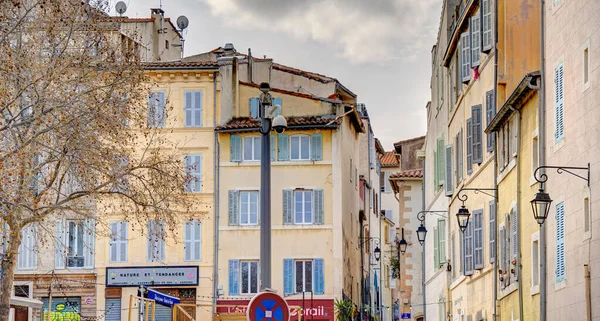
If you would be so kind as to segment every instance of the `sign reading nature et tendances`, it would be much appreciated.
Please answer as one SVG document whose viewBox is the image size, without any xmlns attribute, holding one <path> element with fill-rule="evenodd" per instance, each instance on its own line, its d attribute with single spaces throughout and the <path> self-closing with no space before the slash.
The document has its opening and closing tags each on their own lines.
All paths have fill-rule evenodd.
<svg viewBox="0 0 600 321">
<path fill-rule="evenodd" d="M 158 286 L 185 286 L 198 285 L 198 266 L 176 266 L 172 267 L 158 266 L 150 267 L 121 267 L 107 268 L 106 273 L 106 285 L 109 287 L 132 287 L 141 285 Z"/>
</svg>

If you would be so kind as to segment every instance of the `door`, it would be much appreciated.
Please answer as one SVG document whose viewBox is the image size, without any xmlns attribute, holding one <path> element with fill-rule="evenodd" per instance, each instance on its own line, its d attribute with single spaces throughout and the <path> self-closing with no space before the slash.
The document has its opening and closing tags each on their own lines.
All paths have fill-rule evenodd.
<svg viewBox="0 0 600 321">
<path fill-rule="evenodd" d="M 28 308 L 26 307 L 14 307 L 14 321 L 28 321 Z"/>
<path fill-rule="evenodd" d="M 105 321 L 121 321 L 121 298 L 109 298 L 111 299 L 106 299 L 105 312 Z"/>
</svg>

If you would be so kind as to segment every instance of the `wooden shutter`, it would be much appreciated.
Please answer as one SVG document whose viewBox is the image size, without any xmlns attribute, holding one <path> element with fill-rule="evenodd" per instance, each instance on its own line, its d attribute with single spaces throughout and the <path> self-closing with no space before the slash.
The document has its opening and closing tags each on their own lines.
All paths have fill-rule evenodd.
<svg viewBox="0 0 600 321">
<path fill-rule="evenodd" d="M 230 160 L 233 162 L 240 162 L 242 159 L 242 144 L 241 137 L 237 135 L 231 135 L 230 138 Z"/>
<path fill-rule="evenodd" d="M 484 238 L 483 225 L 483 209 L 475 210 L 473 213 L 474 221 L 473 219 L 474 229 L 474 269 L 483 269 L 484 265 L 483 252 L 483 242 Z"/>
<path fill-rule="evenodd" d="M 314 212 L 313 212 L 315 217 L 314 222 L 314 224 L 324 224 L 324 191 L 321 189 L 317 189 L 313 191 L 314 207 Z"/>
<path fill-rule="evenodd" d="M 259 98 L 255 97 L 249 99 L 249 109 L 250 117 L 253 119 L 258 119 L 260 118 L 259 111 Z"/>
<path fill-rule="evenodd" d="M 562 282 L 565 278 L 565 223 L 564 202 L 561 202 L 556 205 L 556 282 Z"/>
<path fill-rule="evenodd" d="M 88 219 L 83 222 L 83 250 L 84 264 L 84 268 L 89 269 L 94 268 L 95 241 L 95 231 L 96 229 L 95 224 L 95 220 L 91 219 Z"/>
<path fill-rule="evenodd" d="M 278 134 L 278 160 L 281 161 L 285 161 L 289 160 L 289 149 L 288 145 L 289 141 L 288 139 L 288 135 L 282 134 Z"/>
<path fill-rule="evenodd" d="M 26 226 L 22 228 L 21 233 L 22 238 L 18 248 L 18 253 L 17 268 L 20 270 L 29 270 L 37 268 L 37 232 L 36 225 L 31 223 Z"/>
<path fill-rule="evenodd" d="M 471 63 L 470 59 L 471 55 L 470 46 L 470 35 L 469 30 L 461 34 L 460 43 L 461 52 L 460 50 L 461 72 L 461 78 L 462 82 L 467 83 L 471 80 Z"/>
<path fill-rule="evenodd" d="M 439 236 L 439 263 L 442 264 L 446 263 L 447 259 L 446 258 L 446 221 L 442 219 L 441 219 L 437 221 L 437 227 Z"/>
<path fill-rule="evenodd" d="M 564 85 L 563 81 L 564 79 L 563 64 L 561 63 L 556 67 L 555 72 L 555 115 L 556 127 L 555 134 L 556 142 L 562 140 L 564 136 Z"/>
<path fill-rule="evenodd" d="M 66 236 L 65 234 L 66 230 L 65 225 L 65 220 L 56 220 L 56 227 L 55 250 L 55 269 L 65 269 L 66 257 L 65 253 L 67 252 L 66 240 Z"/>
<path fill-rule="evenodd" d="M 499 255 L 498 260 L 499 268 L 502 272 L 506 271 L 505 260 L 506 262 L 505 256 L 506 234 L 506 230 L 505 226 L 501 226 L 499 230 L 499 238 L 498 242 L 499 250 Z M 505 225 L 507 221 L 505 219 Z"/>
<path fill-rule="evenodd" d="M 191 221 L 186 221 L 184 225 L 184 261 L 200 261 L 201 257 L 201 222 L 195 220 Z"/>
<path fill-rule="evenodd" d="M 463 139 L 463 131 L 461 127 L 456 137 L 456 167 L 457 179 L 456 186 L 458 186 L 463 179 L 464 156 L 463 151 L 463 145 L 464 147 Z"/>
<path fill-rule="evenodd" d="M 284 276 L 284 295 L 294 294 L 294 260 L 292 259 L 284 259 L 283 278 Z"/>
<path fill-rule="evenodd" d="M 493 90 L 486 92 L 486 128 L 490 124 L 495 115 L 496 109 L 495 107 L 494 92 Z M 486 144 L 488 153 L 494 151 L 494 143 L 495 133 L 486 135 Z"/>
<path fill-rule="evenodd" d="M 310 140 L 311 138 L 310 147 L 310 159 L 313 160 L 318 161 L 322 160 L 322 135 L 321 133 L 317 133 L 312 135 L 311 134 Z"/>
<path fill-rule="evenodd" d="M 198 193 L 202 192 L 202 155 L 184 155 L 185 170 L 189 180 L 186 185 L 185 190 L 187 192 L 194 193 Z"/>
<path fill-rule="evenodd" d="M 293 194 L 293 190 L 283 190 L 283 202 L 282 206 L 283 210 L 283 223 L 286 225 L 293 224 Z"/>
<path fill-rule="evenodd" d="M 518 234 L 519 230 L 518 225 L 518 214 L 516 209 L 511 212 L 511 219 L 510 217 L 511 225 L 511 260 L 519 261 L 517 259 L 519 255 L 519 242 Z M 518 278 L 519 266 L 514 266 L 515 276 L 515 282 Z"/>
<path fill-rule="evenodd" d="M 492 26 L 492 6 L 491 4 L 492 0 L 482 0 L 481 8 L 482 14 L 482 51 L 487 52 L 491 50 L 493 46 L 493 41 L 494 41 L 493 37 Z"/>
<path fill-rule="evenodd" d="M 239 295 L 239 260 L 232 259 L 234 260 L 229 260 L 229 295 L 232 296 Z"/>
<path fill-rule="evenodd" d="M 437 227 L 434 227 L 433 236 L 434 234 L 434 251 L 433 249 L 434 255 L 434 263 L 433 270 L 436 271 L 438 270 L 440 265 L 439 250 L 439 231 Z"/>
<path fill-rule="evenodd" d="M 436 162 L 437 160 L 436 169 L 438 177 L 438 185 L 443 185 L 444 183 L 444 177 L 445 173 L 444 160 L 445 155 L 444 150 L 444 139 L 445 138 L 441 137 L 437 139 L 437 151 L 436 153 L 437 157 Z"/>
<path fill-rule="evenodd" d="M 239 203 L 238 205 L 239 197 L 239 191 L 237 190 L 229 190 L 228 195 L 228 225 L 230 226 L 234 226 L 239 225 Z"/>
<path fill-rule="evenodd" d="M 446 196 L 451 196 L 453 193 L 453 167 L 452 160 L 453 156 L 452 151 L 452 145 L 447 145 L 445 148 L 445 185 L 444 183 L 445 188 L 445 192 Z"/>
<path fill-rule="evenodd" d="M 465 274 L 466 276 L 473 275 L 474 269 L 474 249 L 473 236 L 474 226 L 473 221 L 469 223 L 465 232 Z"/>
<path fill-rule="evenodd" d="M 473 163 L 481 164 L 483 159 L 482 144 L 482 105 L 476 105 L 472 107 L 472 130 L 473 152 L 472 150 L 473 156 Z"/>
<path fill-rule="evenodd" d="M 490 248 L 489 249 L 490 256 L 489 263 L 494 263 L 496 259 L 496 209 L 495 200 L 491 200 L 489 204 L 489 241 Z"/>
<path fill-rule="evenodd" d="M 313 264 L 313 282 L 314 294 L 320 295 L 324 294 L 324 260 L 320 258 L 316 259 L 314 259 Z"/>
<path fill-rule="evenodd" d="M 470 18 L 470 29 L 471 35 L 470 33 L 471 43 L 471 67 L 474 68 L 480 65 L 481 38 L 481 17 L 479 13 L 477 13 Z"/>
<path fill-rule="evenodd" d="M 166 121 L 165 113 L 166 97 L 166 93 L 163 91 L 154 91 L 149 95 L 148 106 L 148 127 L 153 128 L 164 128 Z"/>
<path fill-rule="evenodd" d="M 470 175 L 472 174 L 473 154 L 473 139 L 472 134 L 473 130 L 472 125 L 472 120 L 470 117 L 466 122 L 466 139 L 467 161 L 467 174 Z"/>
</svg>

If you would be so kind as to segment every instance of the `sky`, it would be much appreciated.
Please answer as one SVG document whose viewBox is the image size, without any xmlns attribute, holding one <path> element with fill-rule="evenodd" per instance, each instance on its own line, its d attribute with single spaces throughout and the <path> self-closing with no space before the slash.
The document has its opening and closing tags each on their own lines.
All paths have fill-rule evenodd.
<svg viewBox="0 0 600 321">
<path fill-rule="evenodd" d="M 246 53 L 250 47 L 254 57 L 266 56 L 281 64 L 334 77 L 358 96 L 358 101 L 366 104 L 375 136 L 379 138 L 386 150 L 392 150 L 394 142 L 418 136 L 424 135 L 426 130 L 426 105 L 430 98 L 431 49 L 436 40 L 442 0 L 123 0 L 128 6 L 125 15 L 131 17 L 150 17 L 150 7 L 158 7 L 161 1 L 166 16 L 174 20 L 184 14 L 190 21 L 188 29 L 184 32 L 186 56 L 209 51 L 226 43 L 232 43 L 238 52 Z M 113 15 L 116 0 L 109 0 Z"/>
</svg>

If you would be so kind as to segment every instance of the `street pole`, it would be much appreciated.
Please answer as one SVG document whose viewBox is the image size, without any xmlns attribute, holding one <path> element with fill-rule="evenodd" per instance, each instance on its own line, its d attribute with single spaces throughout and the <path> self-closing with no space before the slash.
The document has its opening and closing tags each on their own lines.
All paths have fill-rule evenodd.
<svg viewBox="0 0 600 321">
<path fill-rule="evenodd" d="M 271 97 L 269 93 L 262 93 L 260 100 L 260 109 L 259 113 L 261 117 L 261 177 L 260 200 L 260 207 L 261 211 L 260 216 L 260 240 L 261 290 L 271 289 L 271 185 L 271 172 L 270 141 L 271 119 L 266 117 L 267 112 L 266 108 L 270 105 Z"/>
</svg>

